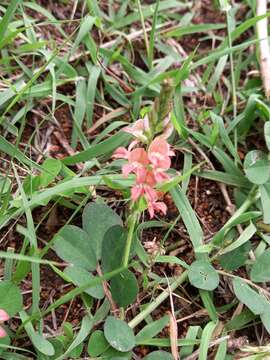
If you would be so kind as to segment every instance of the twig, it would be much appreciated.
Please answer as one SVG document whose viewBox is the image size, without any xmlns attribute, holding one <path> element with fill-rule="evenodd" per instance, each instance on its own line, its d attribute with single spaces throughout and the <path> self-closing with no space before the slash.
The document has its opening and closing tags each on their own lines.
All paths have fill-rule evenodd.
<svg viewBox="0 0 270 360">
<path fill-rule="evenodd" d="M 127 112 L 127 108 L 123 107 L 119 107 L 119 108 L 112 110 L 110 113 L 106 114 L 100 118 L 94 123 L 92 127 L 87 130 L 87 133 L 88 135 L 95 131 L 96 129 L 108 121 L 126 113 Z"/>
<path fill-rule="evenodd" d="M 226 336 L 225 336 L 211 342 L 210 343 L 208 347 L 209 348 L 213 347 L 223 342 L 224 341 L 229 339 L 231 337 L 228 335 Z M 199 349 L 194 352 L 194 353 L 184 359 L 187 360 L 194 360 L 198 358 L 196 357 L 198 357 L 200 353 L 200 349 Z"/>
<path fill-rule="evenodd" d="M 260 66 L 262 79 L 265 92 L 267 98 L 270 98 L 270 50 L 268 36 L 268 24 L 267 17 L 264 18 L 257 22 L 257 33 L 259 41 L 260 59 Z M 257 16 L 266 15 L 267 12 L 267 0 L 257 0 Z"/>
<path fill-rule="evenodd" d="M 117 311 L 117 307 L 114 302 L 112 298 L 111 292 L 110 292 L 107 281 L 103 281 L 102 283 L 104 292 L 111 306 L 112 311 L 115 312 Z M 103 275 L 99 264 L 97 267 L 97 272 L 100 277 L 104 276 Z"/>
<path fill-rule="evenodd" d="M 76 153 L 72 147 L 70 146 L 68 141 L 66 137 L 63 132 L 54 131 L 53 134 L 57 140 L 67 152 L 70 156 L 72 156 L 76 154 Z M 77 170 L 81 170 L 83 169 L 83 165 L 79 163 L 77 163 L 76 166 L 79 169 Z"/>
</svg>

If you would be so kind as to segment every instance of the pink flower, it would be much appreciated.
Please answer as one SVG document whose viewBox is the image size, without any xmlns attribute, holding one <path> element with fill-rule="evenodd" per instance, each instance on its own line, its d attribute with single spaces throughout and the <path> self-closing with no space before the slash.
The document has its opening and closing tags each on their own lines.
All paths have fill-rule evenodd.
<svg viewBox="0 0 270 360">
<path fill-rule="evenodd" d="M 10 317 L 9 316 L 5 310 L 1 309 L 0 310 L 0 322 L 4 322 L 9 320 Z"/>
<path fill-rule="evenodd" d="M 10 318 L 8 314 L 5 310 L 1 309 L 0 310 L 0 323 L 2 323 L 9 320 L 9 318 Z M 2 338 L 6 336 L 7 335 L 5 330 L 0 326 L 0 338 Z"/>
<path fill-rule="evenodd" d="M 129 152 L 128 157 L 128 164 L 124 165 L 122 168 L 122 172 L 125 177 L 129 175 L 132 171 L 136 173 L 139 169 L 146 167 L 149 163 L 148 157 L 146 151 L 142 148 L 137 148 Z"/>
<path fill-rule="evenodd" d="M 0 326 L 0 338 L 2 338 L 6 336 L 7 335 L 5 330 Z"/>
<path fill-rule="evenodd" d="M 147 142 L 147 138 L 146 134 L 149 130 L 149 123 L 147 115 L 144 119 L 140 119 L 136 121 L 130 126 L 125 127 L 123 130 L 124 131 L 131 134 L 136 138 L 143 142 Z"/>
<path fill-rule="evenodd" d="M 156 184 L 156 182 L 152 171 L 148 169 L 144 168 L 140 168 L 142 169 L 138 169 L 137 173 L 136 184 L 132 187 L 131 192 L 131 196 L 133 201 L 136 201 L 141 197 L 145 195 L 148 200 L 152 201 L 157 198 L 157 193 L 155 189 L 153 188 Z"/>
<path fill-rule="evenodd" d="M 173 151 L 170 150 L 170 146 L 167 142 L 166 140 L 161 137 L 158 137 L 153 140 L 154 141 L 150 144 L 148 152 L 148 157 L 154 168 L 166 170 L 170 169 L 171 163 L 170 157 L 175 155 Z"/>
<path fill-rule="evenodd" d="M 130 152 L 125 148 L 123 147 L 118 147 L 120 148 L 116 149 L 112 156 L 115 159 L 128 159 L 129 155 Z"/>
<path fill-rule="evenodd" d="M 157 202 L 153 201 L 155 202 L 148 202 L 148 209 L 150 216 L 150 218 L 152 218 L 154 217 L 155 211 L 163 213 L 165 216 L 167 212 L 167 207 L 165 203 L 163 202 Z"/>
</svg>

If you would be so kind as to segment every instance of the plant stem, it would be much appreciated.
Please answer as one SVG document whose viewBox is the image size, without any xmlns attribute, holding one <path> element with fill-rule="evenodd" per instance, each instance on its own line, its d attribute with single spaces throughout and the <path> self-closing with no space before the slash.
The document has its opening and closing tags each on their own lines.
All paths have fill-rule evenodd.
<svg viewBox="0 0 270 360">
<path fill-rule="evenodd" d="M 162 302 L 168 298 L 170 293 L 168 288 L 166 292 L 166 290 L 161 293 L 157 298 L 135 317 L 127 324 L 132 328 L 134 328 L 156 309 Z M 174 281 L 170 284 L 170 291 L 172 292 L 187 279 L 187 276 L 188 272 L 186 271 L 180 275 L 179 278 Z"/>
<path fill-rule="evenodd" d="M 130 219 L 128 233 L 126 244 L 124 252 L 123 260 L 122 264 L 125 268 L 128 264 L 130 254 L 130 252 L 133 236 L 136 223 L 137 219 L 137 212 L 133 212 L 135 213 L 131 214 Z"/>
<path fill-rule="evenodd" d="M 149 58 L 149 43 L 147 34 L 145 26 L 144 17 L 142 9 L 140 0 L 137 0 L 137 5 L 140 17 L 142 27 L 143 31 L 144 38 L 145 42 L 146 49 L 148 60 Z"/>
</svg>

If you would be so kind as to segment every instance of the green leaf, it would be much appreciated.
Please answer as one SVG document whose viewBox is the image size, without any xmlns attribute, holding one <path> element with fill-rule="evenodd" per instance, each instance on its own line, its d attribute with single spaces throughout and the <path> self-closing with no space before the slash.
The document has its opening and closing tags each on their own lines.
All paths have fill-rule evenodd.
<svg viewBox="0 0 270 360">
<path fill-rule="evenodd" d="M 12 317 L 21 310 L 23 305 L 23 301 L 21 293 L 19 288 L 14 284 L 10 281 L 6 280 L 7 281 L 1 281 L 0 284 L 0 309 L 4 310 L 8 313 L 10 317 Z"/>
<path fill-rule="evenodd" d="M 88 270 L 92 271 L 96 269 L 97 262 L 92 245 L 93 243 L 90 238 L 88 234 L 80 228 L 76 226 L 70 225 L 66 225 L 55 235 L 54 240 L 54 249 L 59 257 L 65 261 L 69 262 L 77 266 L 82 267 Z"/>
<path fill-rule="evenodd" d="M 76 286 L 82 286 L 90 280 L 96 277 L 83 268 L 76 266 L 70 266 L 66 268 L 65 268 L 64 272 L 71 280 Z M 93 297 L 97 299 L 102 299 L 104 296 L 104 292 L 102 284 L 100 284 L 85 290 L 85 294 L 86 293 Z"/>
<path fill-rule="evenodd" d="M 241 234 L 238 239 L 229 245 L 221 251 L 221 254 L 225 254 L 230 252 L 236 249 L 240 246 L 247 242 L 253 236 L 257 230 L 253 223 L 250 223 L 250 224 Z"/>
<path fill-rule="evenodd" d="M 82 320 L 82 321 L 80 329 L 78 333 L 72 342 L 68 347 L 64 354 L 62 355 L 58 358 L 56 359 L 59 360 L 66 359 L 68 354 L 69 354 L 79 347 L 79 351 L 81 352 L 80 350 L 80 346 L 89 334 L 94 324 L 93 318 L 90 318 L 87 314 Z"/>
<path fill-rule="evenodd" d="M 118 351 L 110 346 L 108 350 L 104 351 L 106 352 L 102 354 L 102 360 L 131 360 L 132 358 L 132 352 L 122 352 Z"/>
<path fill-rule="evenodd" d="M 250 241 L 249 241 L 232 251 L 220 256 L 219 260 L 222 267 L 223 268 L 229 271 L 231 271 L 235 270 L 244 265 L 246 261 L 248 258 L 249 251 L 251 250 L 251 245 Z"/>
<path fill-rule="evenodd" d="M 261 320 L 269 335 L 270 333 L 270 306 L 269 302 L 266 306 L 265 311 L 261 314 L 260 315 Z"/>
<path fill-rule="evenodd" d="M 104 327 L 104 334 L 106 339 L 113 348 L 121 352 L 126 352 L 132 350 L 135 345 L 135 337 L 133 332 L 126 322 L 123 321 L 115 318 L 111 316 L 110 316 L 106 319 Z"/>
<path fill-rule="evenodd" d="M 265 307 L 267 303 L 265 298 L 252 289 L 252 288 L 239 278 L 235 278 L 233 281 L 233 286 L 235 294 L 239 301 L 246 305 L 253 313 L 257 315 L 261 314 L 265 311 Z"/>
<path fill-rule="evenodd" d="M 107 139 L 103 141 L 96 145 L 92 146 L 88 149 L 80 152 L 79 153 L 72 156 L 67 157 L 63 159 L 63 163 L 66 165 L 73 165 L 80 162 L 85 162 L 90 160 L 96 157 L 103 156 L 107 154 L 112 153 L 116 148 L 120 146 L 124 146 L 130 140 L 131 136 L 128 134 L 122 131 L 118 132 L 118 133 L 111 136 Z M 1 140 L 0 143 L 1 145 Z"/>
<path fill-rule="evenodd" d="M 178 209 L 184 223 L 187 229 L 193 245 L 194 249 L 195 249 L 202 245 L 203 232 L 194 211 L 191 206 L 187 197 L 179 186 L 177 186 L 170 190 L 171 194 L 176 206 Z"/>
<path fill-rule="evenodd" d="M 40 186 L 45 187 L 51 183 L 59 173 L 60 172 L 62 167 L 62 163 L 60 160 L 51 158 L 47 158 L 42 165 L 42 169 L 43 168 L 48 171 L 46 171 L 39 175 L 40 181 Z"/>
<path fill-rule="evenodd" d="M 244 168 L 246 175 L 250 182 L 251 182 L 258 185 L 265 184 L 268 180 L 270 176 L 270 162 L 268 159 L 266 154 L 259 150 L 255 150 L 248 152 L 245 158 L 244 163 Z"/>
<path fill-rule="evenodd" d="M 202 333 L 200 345 L 199 350 L 199 360 L 207 360 L 208 358 L 208 352 L 209 346 L 211 339 L 213 333 L 218 324 L 219 323 L 211 321 L 213 322 L 209 322 L 204 328 Z"/>
<path fill-rule="evenodd" d="M 0 39 L 3 39 L 6 32 L 8 28 L 8 25 L 12 19 L 13 16 L 18 6 L 22 0 L 11 0 L 5 14 L 1 20 L 0 25 Z"/>
<path fill-rule="evenodd" d="M 266 144 L 269 151 L 270 151 L 270 121 L 267 121 L 264 126 L 264 135 Z"/>
<path fill-rule="evenodd" d="M 257 282 L 265 282 L 270 280 L 270 249 L 268 249 L 258 257 L 252 267 L 251 270 L 250 276 L 252 281 Z"/>
<path fill-rule="evenodd" d="M 101 261 L 102 269 L 103 273 L 109 272 L 120 267 L 122 263 L 123 255 L 127 237 L 127 233 L 125 229 L 119 225 L 116 225 L 112 227 L 105 233 L 103 242 L 102 243 L 102 254 Z"/>
<path fill-rule="evenodd" d="M 125 307 L 133 303 L 136 299 L 138 292 L 138 286 L 136 277 L 131 271 L 127 270 L 125 272 L 121 273 L 117 276 L 116 276 L 111 280 L 110 285 L 111 293 L 114 301 L 121 307 Z"/>
<path fill-rule="evenodd" d="M 136 340 L 136 344 L 140 344 L 140 343 L 148 340 L 152 338 L 161 332 L 166 325 L 167 325 L 169 321 L 169 317 L 170 316 L 166 315 L 159 319 L 160 320 L 153 321 L 145 326 L 136 336 L 135 339 Z"/>
<path fill-rule="evenodd" d="M 100 259 L 101 253 L 102 244 L 104 236 L 108 229 L 109 229 L 115 225 L 122 225 L 122 220 L 110 207 L 105 204 L 90 203 L 85 206 L 82 217 L 83 229 L 88 233 L 91 238 L 93 242 L 93 247 L 95 251 L 97 258 Z"/>
<path fill-rule="evenodd" d="M 55 351 L 53 345 L 41 335 L 35 331 L 33 326 L 31 322 L 30 321 L 26 321 L 30 318 L 27 314 L 23 309 L 20 313 L 20 315 L 22 322 L 25 322 L 24 327 L 27 334 L 31 340 L 36 349 L 42 353 L 43 354 L 49 356 L 55 355 Z"/>
<path fill-rule="evenodd" d="M 259 188 L 261 196 L 261 201 L 263 212 L 263 222 L 266 224 L 270 224 L 270 205 L 269 207 L 270 201 L 270 185 L 268 182 L 267 184 L 261 185 Z"/>
<path fill-rule="evenodd" d="M 92 333 L 89 339 L 88 346 L 88 354 L 92 357 L 96 357 L 104 353 L 108 348 L 110 346 L 105 337 L 103 331 L 99 330 L 96 330 L 96 331 Z"/>
<path fill-rule="evenodd" d="M 7 141 L 4 137 L 0 135 L 0 151 L 1 151 L 12 157 L 16 158 L 19 162 L 26 165 L 30 167 L 32 167 L 40 171 L 44 170 L 42 168 L 42 167 L 23 154 L 18 148 L 11 143 Z"/>
<path fill-rule="evenodd" d="M 145 360 L 173 360 L 173 358 L 171 354 L 167 352 L 160 350 L 161 351 L 156 351 L 152 352 L 142 359 Z"/>
<path fill-rule="evenodd" d="M 193 262 L 190 267 L 188 271 L 188 276 L 191 284 L 196 287 L 200 289 L 207 290 L 213 290 L 218 286 L 219 282 L 219 278 L 218 274 L 213 266 L 208 262 L 204 260 L 198 260 L 194 262 Z"/>
</svg>

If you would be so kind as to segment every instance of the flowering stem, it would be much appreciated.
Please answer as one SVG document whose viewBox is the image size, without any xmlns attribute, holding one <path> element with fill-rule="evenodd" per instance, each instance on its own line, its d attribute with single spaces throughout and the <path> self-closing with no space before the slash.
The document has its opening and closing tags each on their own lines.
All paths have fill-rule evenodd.
<svg viewBox="0 0 270 360">
<path fill-rule="evenodd" d="M 125 266 L 129 265 L 128 264 L 130 253 L 131 246 L 134 232 L 135 227 L 137 220 L 137 212 L 135 212 L 131 214 L 129 223 L 128 234 L 125 248 L 124 253 L 122 265 Z"/>
</svg>

